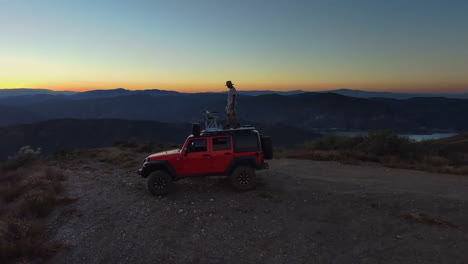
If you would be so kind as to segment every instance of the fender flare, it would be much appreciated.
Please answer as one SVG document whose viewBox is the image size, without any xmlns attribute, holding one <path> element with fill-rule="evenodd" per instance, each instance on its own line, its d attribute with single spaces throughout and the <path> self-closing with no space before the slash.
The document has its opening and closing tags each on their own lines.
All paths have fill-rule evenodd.
<svg viewBox="0 0 468 264">
<path fill-rule="evenodd" d="M 164 170 L 168 172 L 171 176 L 174 179 L 178 178 L 175 170 L 171 164 L 167 161 L 163 160 L 158 160 L 160 161 L 152 161 L 146 162 L 144 163 L 144 167 L 142 175 L 144 178 L 148 177 L 150 173 L 156 170 Z"/>
<path fill-rule="evenodd" d="M 229 165 L 227 171 L 226 170 L 226 175 L 230 175 L 239 165 L 246 165 L 251 167 L 255 169 L 259 167 L 256 157 L 252 156 L 244 156 L 242 157 L 238 157 L 233 159 Z"/>
</svg>

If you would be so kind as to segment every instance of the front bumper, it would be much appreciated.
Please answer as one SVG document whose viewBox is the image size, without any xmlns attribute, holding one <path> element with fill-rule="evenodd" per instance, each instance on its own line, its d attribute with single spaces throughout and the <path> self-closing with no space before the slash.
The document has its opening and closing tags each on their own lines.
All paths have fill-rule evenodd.
<svg viewBox="0 0 468 264">
<path fill-rule="evenodd" d="M 143 168 L 140 168 L 137 172 L 138 175 L 144 178 L 148 177 L 148 171 L 144 168 L 146 167 L 141 167 Z"/>
</svg>

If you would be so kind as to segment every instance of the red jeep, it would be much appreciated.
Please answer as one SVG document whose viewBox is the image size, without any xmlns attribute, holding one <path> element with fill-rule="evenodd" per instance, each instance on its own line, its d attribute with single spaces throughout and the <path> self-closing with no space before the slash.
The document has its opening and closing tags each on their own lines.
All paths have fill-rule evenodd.
<svg viewBox="0 0 468 264">
<path fill-rule="evenodd" d="M 233 129 L 212 131 L 200 131 L 199 126 L 194 126 L 192 133 L 186 140 L 182 148 L 153 154 L 147 157 L 144 161 L 143 167 L 137 173 L 145 178 L 148 178 L 147 185 L 149 192 L 154 195 L 164 195 L 170 192 L 173 187 L 173 182 L 182 178 L 187 177 L 218 175 L 226 175 L 234 187 L 240 190 L 247 190 L 255 187 L 255 170 L 268 169 L 268 165 L 264 159 L 272 159 L 272 143 L 269 137 L 261 136 L 257 130 L 253 127 L 246 127 L 237 129 Z"/>
</svg>

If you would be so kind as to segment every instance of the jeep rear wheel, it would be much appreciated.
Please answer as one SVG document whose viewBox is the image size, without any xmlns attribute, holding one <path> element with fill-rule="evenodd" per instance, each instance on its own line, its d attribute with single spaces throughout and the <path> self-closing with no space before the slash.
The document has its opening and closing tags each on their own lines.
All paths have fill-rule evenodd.
<svg viewBox="0 0 468 264">
<path fill-rule="evenodd" d="M 156 170 L 158 171 L 153 171 L 149 176 L 148 178 L 147 185 L 148 190 L 152 195 L 159 196 L 165 195 L 172 191 L 173 187 L 173 182 L 171 177 L 166 171 L 160 170 Z"/>
<path fill-rule="evenodd" d="M 239 166 L 233 171 L 229 177 L 229 179 L 232 185 L 238 190 L 243 191 L 251 189 L 255 187 L 256 181 L 256 176 L 255 171 L 253 168 L 246 166 Z"/>
</svg>

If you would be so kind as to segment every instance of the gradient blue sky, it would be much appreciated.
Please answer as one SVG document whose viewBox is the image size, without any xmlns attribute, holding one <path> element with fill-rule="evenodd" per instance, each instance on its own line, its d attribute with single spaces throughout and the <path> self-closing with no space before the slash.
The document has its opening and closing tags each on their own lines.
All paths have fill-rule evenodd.
<svg viewBox="0 0 468 264">
<path fill-rule="evenodd" d="M 77 90 L 124 88 L 133 89 L 168 89 L 186 91 L 212 91 L 221 90 L 225 81 L 231 79 L 241 89 L 319 90 L 345 88 L 371 90 L 437 92 L 453 92 L 468 91 L 468 1 L 402 0 L 384 1 L 378 0 L 262 1 L 258 0 L 242 1 L 209 0 L 188 1 L 52 0 L 0 0 L 0 88 L 16 88 L 23 87 Z"/>
</svg>

